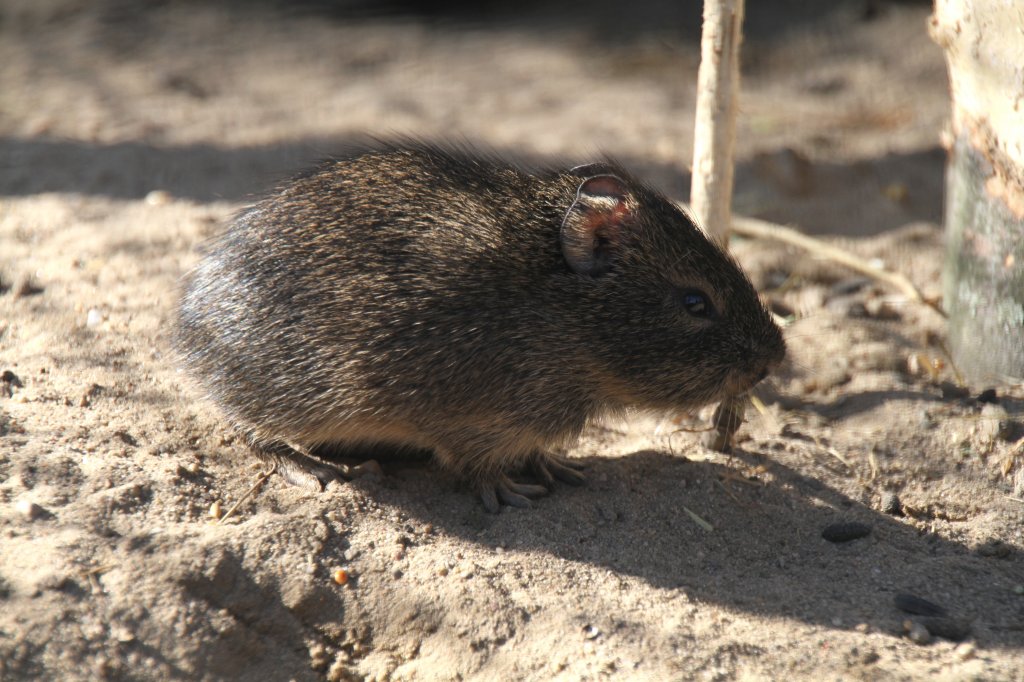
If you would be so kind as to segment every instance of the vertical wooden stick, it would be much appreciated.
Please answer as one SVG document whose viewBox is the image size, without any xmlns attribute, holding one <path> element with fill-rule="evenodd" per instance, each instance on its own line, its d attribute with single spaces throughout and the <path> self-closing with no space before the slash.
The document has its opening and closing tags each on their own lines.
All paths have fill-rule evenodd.
<svg viewBox="0 0 1024 682">
<path fill-rule="evenodd" d="M 697 221 L 712 238 L 727 246 L 730 231 L 733 182 L 733 156 L 739 81 L 739 51 L 742 35 L 744 0 L 704 0 L 704 10 L 695 122 L 695 131 L 691 207 Z M 732 438 L 742 423 L 746 401 L 741 395 L 724 398 L 715 413 L 713 431 L 706 435 L 705 446 L 725 453 L 731 449 Z"/>
<path fill-rule="evenodd" d="M 731 219 L 731 206 L 733 183 L 733 155 L 739 82 L 739 51 L 742 35 L 744 0 L 705 0 L 696 109 L 691 207 L 697 221 L 712 237 L 727 245 Z"/>
</svg>

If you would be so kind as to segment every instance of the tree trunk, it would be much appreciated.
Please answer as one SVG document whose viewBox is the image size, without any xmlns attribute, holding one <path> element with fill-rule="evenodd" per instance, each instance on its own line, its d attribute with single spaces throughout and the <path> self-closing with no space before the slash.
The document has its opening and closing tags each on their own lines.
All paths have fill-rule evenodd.
<svg viewBox="0 0 1024 682">
<path fill-rule="evenodd" d="M 937 0 L 930 27 L 933 39 L 944 49 L 949 70 L 952 99 L 951 133 L 946 181 L 945 219 L 947 236 L 947 257 L 944 275 L 944 306 L 949 315 L 949 340 L 954 359 L 962 373 L 975 381 L 1024 379 L 1024 34 L 1024 3 L 1001 0 Z"/>
</svg>

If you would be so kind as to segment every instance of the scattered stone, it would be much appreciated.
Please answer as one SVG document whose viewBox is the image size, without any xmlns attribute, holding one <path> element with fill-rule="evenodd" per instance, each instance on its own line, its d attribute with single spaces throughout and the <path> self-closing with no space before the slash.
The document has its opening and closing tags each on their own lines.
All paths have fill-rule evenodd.
<svg viewBox="0 0 1024 682">
<path fill-rule="evenodd" d="M 171 194 L 164 190 L 154 190 L 147 193 L 144 200 L 147 205 L 152 206 L 162 206 L 171 202 L 172 198 Z"/>
<path fill-rule="evenodd" d="M 954 650 L 954 656 L 961 661 L 966 661 L 972 659 L 976 653 L 976 645 L 972 642 L 965 642 L 958 645 Z"/>
<path fill-rule="evenodd" d="M 85 325 L 91 328 L 99 325 L 104 321 L 103 314 L 97 308 L 90 308 L 87 314 Z"/>
<path fill-rule="evenodd" d="M 34 521 L 44 516 L 45 511 L 42 507 L 35 503 L 27 500 L 21 500 L 15 503 L 15 510 L 29 521 Z"/>
<path fill-rule="evenodd" d="M 221 503 L 219 500 L 215 500 L 211 505 L 208 511 L 208 516 L 214 520 L 218 520 L 222 518 L 223 514 Z"/>
<path fill-rule="evenodd" d="M 901 501 L 898 495 L 892 491 L 883 493 L 880 504 L 881 510 L 884 513 L 889 515 L 898 517 L 903 516 L 903 510 Z"/>
<path fill-rule="evenodd" d="M 589 640 L 593 640 L 597 638 L 601 635 L 600 629 L 593 625 L 589 624 L 583 627 L 583 631 L 584 637 Z"/>
<path fill-rule="evenodd" d="M 864 537 L 871 533 L 871 526 L 858 522 L 840 522 L 826 526 L 822 531 L 821 536 L 826 540 L 833 543 L 840 543 L 847 542 Z"/>
<path fill-rule="evenodd" d="M 894 605 L 903 612 L 915 615 L 935 617 L 944 616 L 948 614 L 943 607 L 918 596 L 907 593 L 897 593 L 894 598 Z"/>
<path fill-rule="evenodd" d="M 919 645 L 925 645 L 931 642 L 931 635 L 928 629 L 920 623 L 915 621 L 907 620 L 904 623 L 904 630 L 906 631 L 908 639 Z"/>
</svg>

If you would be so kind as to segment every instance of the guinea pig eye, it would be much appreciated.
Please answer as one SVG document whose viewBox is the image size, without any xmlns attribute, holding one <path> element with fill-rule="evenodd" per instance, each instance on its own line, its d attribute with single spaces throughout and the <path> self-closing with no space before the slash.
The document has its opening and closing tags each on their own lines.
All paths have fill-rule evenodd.
<svg viewBox="0 0 1024 682">
<path fill-rule="evenodd" d="M 678 303 L 686 312 L 695 317 L 707 319 L 715 316 L 716 312 L 712 303 L 707 295 L 701 291 L 694 289 L 687 289 L 679 292 L 677 296 Z"/>
</svg>

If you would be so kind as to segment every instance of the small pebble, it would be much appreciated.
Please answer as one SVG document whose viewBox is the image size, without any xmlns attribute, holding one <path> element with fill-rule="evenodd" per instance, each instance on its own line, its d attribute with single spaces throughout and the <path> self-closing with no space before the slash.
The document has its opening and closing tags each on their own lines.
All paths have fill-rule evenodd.
<svg viewBox="0 0 1024 682">
<path fill-rule="evenodd" d="M 975 644 L 971 642 L 963 642 L 954 649 L 954 656 L 961 661 L 966 661 L 971 659 L 975 656 L 976 650 Z"/>
<path fill-rule="evenodd" d="M 147 193 L 147 194 L 144 200 L 147 205 L 152 206 L 160 206 L 168 204 L 173 199 L 170 193 L 164 190 L 154 190 Z"/>
<path fill-rule="evenodd" d="M 920 623 L 910 620 L 904 621 L 904 628 L 907 634 L 908 639 L 917 644 L 922 645 L 928 644 L 931 640 L 931 635 L 926 627 Z"/>
<path fill-rule="evenodd" d="M 601 631 L 595 626 L 589 624 L 583 627 L 583 633 L 586 639 L 591 640 L 595 639 L 601 635 Z"/>
<path fill-rule="evenodd" d="M 208 511 L 208 516 L 212 519 L 219 520 L 223 515 L 220 501 L 216 499 L 211 505 Z"/>
<path fill-rule="evenodd" d="M 346 585 L 349 581 L 351 576 L 348 571 L 344 569 L 338 568 L 333 572 L 332 577 L 335 583 L 339 585 Z"/>
<path fill-rule="evenodd" d="M 42 507 L 35 503 L 27 500 L 21 500 L 15 503 L 15 507 L 16 511 L 30 521 L 36 520 L 44 515 L 44 511 Z"/>
<path fill-rule="evenodd" d="M 872 527 L 865 524 L 857 522 L 841 522 L 828 525 L 822 531 L 821 536 L 826 540 L 833 543 L 838 543 L 847 542 L 864 537 L 871 533 Z"/>
<path fill-rule="evenodd" d="M 903 516 L 903 512 L 901 500 L 897 494 L 893 492 L 885 492 L 881 498 L 881 511 L 886 514 L 893 516 Z"/>
<path fill-rule="evenodd" d="M 97 308 L 90 308 L 87 314 L 86 321 L 86 327 L 95 327 L 103 322 L 103 315 Z"/>
</svg>

